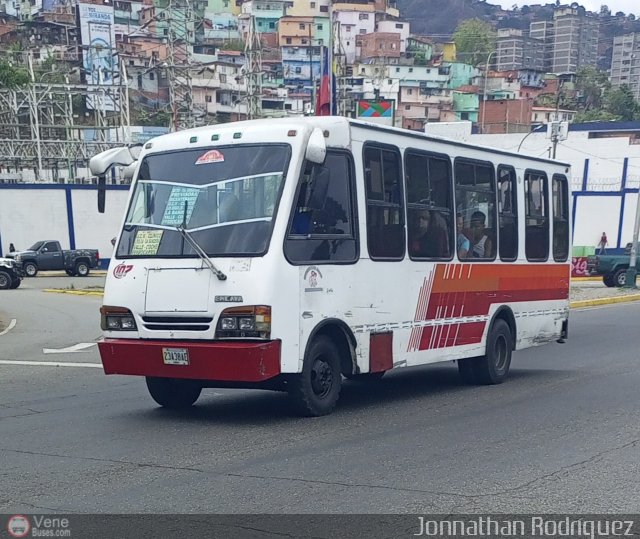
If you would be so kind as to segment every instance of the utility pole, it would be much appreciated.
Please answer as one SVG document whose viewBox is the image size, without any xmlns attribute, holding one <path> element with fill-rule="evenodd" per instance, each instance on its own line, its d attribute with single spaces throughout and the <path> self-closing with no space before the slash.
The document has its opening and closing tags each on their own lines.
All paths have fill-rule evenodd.
<svg viewBox="0 0 640 539">
<path fill-rule="evenodd" d="M 36 93 L 36 82 L 33 67 L 32 51 L 29 51 L 28 56 L 28 64 L 31 81 L 31 86 L 29 94 L 29 101 L 32 124 L 32 137 L 36 140 L 37 163 L 37 168 L 36 181 L 41 181 L 42 179 L 41 175 L 43 170 L 42 163 L 42 155 L 39 119 L 39 104 Z"/>
<path fill-rule="evenodd" d="M 262 79 L 263 75 L 262 62 L 262 46 L 259 33 L 256 30 L 255 17 L 252 12 L 250 19 L 249 30 L 245 47 L 246 69 L 247 110 L 247 119 L 254 119 L 262 117 Z"/>
<path fill-rule="evenodd" d="M 626 271 L 624 288 L 636 289 L 637 265 L 637 246 L 640 230 L 640 191 L 639 189 L 636 210 L 636 214 L 632 242 L 631 246 L 629 267 Z"/>
<path fill-rule="evenodd" d="M 193 108 L 193 91 L 191 71 L 192 67 L 192 41 L 195 37 L 193 12 L 190 0 L 170 0 L 166 11 L 168 23 L 168 69 L 169 95 L 171 111 L 170 128 L 172 132 L 197 126 Z"/>
<path fill-rule="evenodd" d="M 557 146 L 559 141 L 560 129 L 559 115 L 559 111 L 561 92 L 561 80 L 558 76 L 557 82 L 556 101 L 555 118 L 552 127 L 552 141 L 553 145 L 552 154 L 552 158 L 556 160 L 556 154 Z"/>
</svg>

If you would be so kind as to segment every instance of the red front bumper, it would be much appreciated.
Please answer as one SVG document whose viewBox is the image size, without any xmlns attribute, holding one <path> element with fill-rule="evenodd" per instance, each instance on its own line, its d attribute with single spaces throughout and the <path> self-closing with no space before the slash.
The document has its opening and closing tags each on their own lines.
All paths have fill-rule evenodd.
<svg viewBox="0 0 640 539">
<path fill-rule="evenodd" d="M 98 343 L 105 374 L 118 374 L 232 382 L 259 382 L 267 380 L 280 374 L 280 355 L 281 345 L 280 341 L 261 342 L 194 342 L 111 339 L 107 338 Z M 168 365 L 163 362 L 162 348 L 186 348 L 189 354 L 189 365 Z"/>
</svg>

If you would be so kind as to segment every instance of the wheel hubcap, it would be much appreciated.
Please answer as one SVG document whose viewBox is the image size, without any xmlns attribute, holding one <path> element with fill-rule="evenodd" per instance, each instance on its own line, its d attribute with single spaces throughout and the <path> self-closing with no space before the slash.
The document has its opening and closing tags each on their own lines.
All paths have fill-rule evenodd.
<svg viewBox="0 0 640 539">
<path fill-rule="evenodd" d="M 496 340 L 494 348 L 495 365 L 497 370 L 501 371 L 505 368 L 508 355 L 508 344 L 506 338 L 501 334 Z"/>
<path fill-rule="evenodd" d="M 33 276 L 35 273 L 35 268 L 33 265 L 29 265 L 25 268 L 25 272 L 30 276 Z"/>
<path fill-rule="evenodd" d="M 9 286 L 9 280 L 4 274 L 0 274 L 0 288 L 6 287 Z"/>
<path fill-rule="evenodd" d="M 315 394 L 320 397 L 325 397 L 331 390 L 333 383 L 333 373 L 329 364 L 323 358 L 317 358 L 314 362 L 311 372 L 311 385 Z"/>
</svg>

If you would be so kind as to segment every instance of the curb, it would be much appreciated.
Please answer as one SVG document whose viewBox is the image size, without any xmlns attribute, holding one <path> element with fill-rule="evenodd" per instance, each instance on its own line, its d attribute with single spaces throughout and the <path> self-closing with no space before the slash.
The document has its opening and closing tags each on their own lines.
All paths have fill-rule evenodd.
<svg viewBox="0 0 640 539">
<path fill-rule="evenodd" d="M 101 297 L 105 294 L 101 291 L 79 290 L 63 289 L 43 289 L 44 292 L 55 293 L 67 294 L 85 296 L 99 296 Z"/>
<path fill-rule="evenodd" d="M 601 282 L 603 278 L 602 276 L 589 276 L 587 277 L 571 277 L 571 281 L 574 282 Z"/>
<path fill-rule="evenodd" d="M 599 298 L 587 300 L 581 300 L 570 302 L 570 308 L 579 308 L 612 304 L 621 303 L 625 303 L 629 302 L 640 301 L 640 294 L 632 294 L 628 295 L 615 297 L 603 298 Z"/>
</svg>

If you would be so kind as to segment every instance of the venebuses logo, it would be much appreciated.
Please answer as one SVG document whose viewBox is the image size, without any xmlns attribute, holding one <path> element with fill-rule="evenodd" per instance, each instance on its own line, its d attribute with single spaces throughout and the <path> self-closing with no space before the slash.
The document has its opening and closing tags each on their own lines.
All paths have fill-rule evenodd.
<svg viewBox="0 0 640 539">
<path fill-rule="evenodd" d="M 26 537 L 29 533 L 31 528 L 29 521 L 27 517 L 22 515 L 15 515 L 10 517 L 7 523 L 7 531 L 11 537 L 20 538 Z"/>
<path fill-rule="evenodd" d="M 127 273 L 128 273 L 133 269 L 133 265 L 121 264 L 119 264 L 119 265 L 115 267 L 113 271 L 113 275 L 118 279 L 125 277 Z"/>
</svg>

